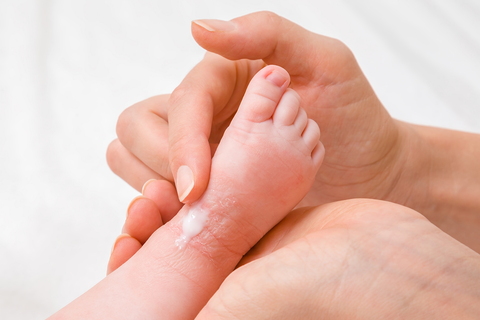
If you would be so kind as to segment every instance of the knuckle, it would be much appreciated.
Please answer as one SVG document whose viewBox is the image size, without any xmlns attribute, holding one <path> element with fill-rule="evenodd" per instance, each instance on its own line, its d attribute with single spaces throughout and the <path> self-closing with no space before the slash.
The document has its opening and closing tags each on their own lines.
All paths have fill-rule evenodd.
<svg viewBox="0 0 480 320">
<path fill-rule="evenodd" d="M 155 171 L 161 175 L 161 176 L 170 181 L 173 181 L 173 176 L 170 165 L 168 155 L 168 151 L 166 152 L 162 152 L 160 155 L 155 167 Z"/>
<path fill-rule="evenodd" d="M 168 101 L 168 110 L 169 114 L 172 112 L 174 112 L 182 106 L 184 100 L 186 100 L 192 93 L 195 90 L 194 85 L 189 82 L 184 81 L 176 88 L 174 90 L 170 96 L 169 100 Z"/>
<path fill-rule="evenodd" d="M 277 25 L 281 22 L 282 18 L 282 17 L 275 13 L 270 11 L 262 11 L 258 13 L 263 20 L 266 20 L 274 24 L 272 25 Z"/>
<path fill-rule="evenodd" d="M 350 48 L 343 42 L 337 39 L 333 38 L 332 37 L 330 45 L 338 60 L 343 61 L 346 63 L 350 62 L 355 61 L 354 55 Z"/>
<path fill-rule="evenodd" d="M 116 127 L 116 131 L 118 139 L 124 144 L 129 145 L 130 139 L 131 141 L 130 136 L 128 132 L 133 122 L 133 118 L 134 110 L 135 105 L 132 106 L 124 110 L 120 115 L 117 121 Z"/>
<path fill-rule="evenodd" d="M 210 152 L 210 150 L 206 151 L 205 148 L 209 146 L 208 138 L 203 135 L 193 132 L 191 133 L 181 134 L 170 137 L 170 144 L 169 148 L 168 157 L 170 161 L 170 165 L 169 169 L 175 170 L 178 169 L 179 165 L 184 164 L 186 159 L 190 158 L 192 153 L 199 155 L 206 156 L 206 154 L 201 152 Z M 202 148 L 198 149 L 200 145 Z M 168 161 L 165 163 L 168 164 Z"/>
<path fill-rule="evenodd" d="M 119 140 L 117 139 L 116 139 L 111 142 L 107 148 L 106 157 L 107 163 L 110 168 L 113 172 L 117 174 L 119 170 L 119 160 L 120 156 L 119 148 L 121 145 Z"/>
</svg>

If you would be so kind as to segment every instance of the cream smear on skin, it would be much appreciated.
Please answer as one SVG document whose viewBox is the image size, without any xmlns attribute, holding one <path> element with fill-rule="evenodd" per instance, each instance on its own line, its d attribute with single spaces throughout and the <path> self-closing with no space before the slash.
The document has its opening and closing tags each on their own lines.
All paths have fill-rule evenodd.
<svg viewBox="0 0 480 320">
<path fill-rule="evenodd" d="M 208 220 L 208 217 L 211 211 L 226 210 L 230 209 L 236 202 L 234 198 L 230 198 L 226 197 L 217 204 L 212 205 L 209 210 L 203 209 L 198 202 L 191 205 L 187 214 L 183 219 L 182 224 L 182 235 L 174 242 L 180 249 L 184 248 L 189 241 L 194 237 L 198 235 L 204 228 Z"/>
<path fill-rule="evenodd" d="M 179 239 L 175 240 L 175 244 L 181 249 L 194 237 L 200 233 L 203 229 L 208 219 L 209 212 L 207 210 L 201 209 L 199 205 L 196 205 L 189 208 L 188 215 L 183 218 L 182 229 L 182 234 Z"/>
</svg>

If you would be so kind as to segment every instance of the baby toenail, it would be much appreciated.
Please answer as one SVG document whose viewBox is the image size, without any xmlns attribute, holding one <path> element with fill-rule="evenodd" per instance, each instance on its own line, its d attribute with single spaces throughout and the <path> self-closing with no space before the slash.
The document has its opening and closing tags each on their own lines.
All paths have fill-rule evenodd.
<svg viewBox="0 0 480 320">
<path fill-rule="evenodd" d="M 268 80 L 274 84 L 279 87 L 282 87 L 285 83 L 287 80 L 284 75 L 274 70 L 273 72 L 269 74 L 266 78 Z"/>
</svg>

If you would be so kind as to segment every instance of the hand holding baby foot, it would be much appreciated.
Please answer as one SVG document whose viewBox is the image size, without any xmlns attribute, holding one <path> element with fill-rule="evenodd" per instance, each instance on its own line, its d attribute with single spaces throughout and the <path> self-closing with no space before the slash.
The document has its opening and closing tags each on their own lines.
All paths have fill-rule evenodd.
<svg viewBox="0 0 480 320">
<path fill-rule="evenodd" d="M 408 208 L 387 202 L 364 199 L 354 199 L 311 208 L 303 208 L 295 210 L 265 236 L 241 261 L 242 266 L 234 271 L 225 281 L 196 319 L 201 320 L 223 319 L 457 319 L 477 319 L 480 312 L 480 255 L 447 235 L 430 223 L 420 214 Z"/>
<path fill-rule="evenodd" d="M 239 263 L 241 267 L 230 274 L 196 319 L 317 319 L 320 313 L 324 319 L 349 319 L 353 317 L 360 319 L 417 319 L 474 319 L 480 311 L 479 284 L 480 256 L 442 232 L 413 210 L 387 202 L 363 199 L 356 199 L 315 207 L 298 209 L 292 212 L 269 232 Z"/>
<path fill-rule="evenodd" d="M 198 201 L 190 205 L 186 205 L 167 223 L 159 228 L 133 257 L 92 289 L 57 314 L 57 317 L 74 312 L 81 318 L 103 318 L 107 315 L 112 318 L 158 318 L 191 319 L 196 315 L 218 288 L 227 275 L 233 270 L 244 254 L 303 198 L 310 188 L 324 156 L 324 149 L 319 140 L 320 132 L 316 123 L 308 119 L 304 110 L 300 108 L 299 96 L 291 89 L 287 89 L 290 75 L 278 66 L 268 66 L 257 73 L 250 83 L 243 100 L 229 127 L 225 132 L 212 161 L 211 175 L 207 189 Z M 143 212 L 151 210 L 154 218 L 154 200 L 140 198 L 136 203 L 142 202 Z M 191 232 L 192 215 L 198 216 L 199 212 L 207 218 Z M 174 242 L 179 239 L 183 240 L 181 250 Z"/>
<path fill-rule="evenodd" d="M 327 150 L 327 156 L 312 188 L 300 205 L 315 205 L 344 199 L 361 197 L 387 200 L 407 206 L 420 212 L 449 234 L 480 252 L 480 237 L 477 231 L 480 225 L 477 212 L 480 205 L 477 195 L 480 191 L 478 161 L 480 154 L 480 137 L 475 135 L 412 125 L 393 120 L 383 107 L 363 74 L 349 49 L 339 41 L 312 33 L 287 20 L 267 12 L 259 12 L 225 22 L 214 20 L 203 20 L 192 23 L 192 32 L 197 42 L 206 49 L 217 54 L 207 53 L 203 61 L 196 66 L 172 94 L 150 98 L 126 110 L 119 119 L 117 130 L 119 138 L 111 144 L 108 153 L 109 165 L 115 173 L 139 190 L 145 181 L 152 178 L 175 180 L 180 200 L 187 203 L 197 200 L 203 193 L 208 183 L 212 154 L 236 111 L 251 77 L 266 64 L 276 64 L 285 68 L 291 75 L 291 87 L 302 97 L 302 106 L 310 117 L 322 127 L 322 140 Z"/>
<path fill-rule="evenodd" d="M 391 164 L 400 158 L 399 132 L 397 124 L 388 114 L 379 101 L 348 48 L 339 41 L 312 33 L 287 20 L 270 13 L 262 12 L 235 19 L 231 22 L 201 21 L 192 24 L 192 32 L 197 42 L 207 50 L 218 54 L 207 53 L 204 59 L 189 74 L 171 96 L 154 97 L 138 104 L 125 111 L 119 119 L 118 131 L 119 141 L 115 141 L 109 150 L 110 165 L 115 172 L 138 189 L 150 178 L 165 178 L 171 181 L 175 179 L 180 200 L 187 203 L 197 200 L 203 193 L 208 183 L 211 155 L 236 111 L 252 76 L 266 64 L 275 64 L 284 67 L 291 76 L 291 87 L 302 97 L 301 105 L 307 113 L 323 129 L 322 140 L 329 152 L 326 164 L 317 177 L 313 188 L 303 203 L 309 205 L 357 196 L 384 198 L 389 198 L 392 181 L 396 181 L 399 167 Z"/>
<path fill-rule="evenodd" d="M 324 168 L 324 179 L 316 180 L 316 191 L 325 198 L 308 197 L 304 204 L 310 201 L 342 199 L 347 197 L 366 196 L 391 200 L 419 209 L 438 224 L 442 225 L 442 218 L 437 208 L 450 208 L 454 212 L 463 205 L 463 209 L 479 208 L 473 204 L 465 205 L 465 197 L 459 197 L 455 206 L 439 206 L 438 197 L 431 197 L 421 185 L 448 185 L 441 175 L 433 174 L 426 180 L 422 175 L 423 168 L 442 168 L 442 158 L 436 150 L 440 144 L 442 152 L 452 145 L 458 145 L 458 141 L 469 141 L 465 144 L 478 145 L 478 140 L 467 134 L 454 133 L 436 129 L 420 127 L 394 122 L 383 109 L 376 98 L 371 100 L 373 92 L 367 85 L 366 90 L 349 90 L 348 84 L 358 81 L 356 88 L 365 88 L 366 80 L 354 72 L 350 74 L 350 79 L 343 82 L 332 70 L 341 73 L 341 68 L 350 65 L 342 62 L 354 61 L 342 45 L 330 39 L 330 45 L 345 53 L 345 60 L 339 59 L 334 50 L 328 52 L 327 57 L 318 55 L 318 51 L 308 54 L 309 50 L 299 50 L 293 55 L 288 51 L 302 46 L 295 45 L 297 40 L 310 44 L 315 42 L 314 37 L 326 39 L 317 35 L 312 35 L 304 30 L 300 32 L 304 37 L 286 37 L 283 32 L 275 33 L 265 27 L 274 43 L 275 51 L 265 55 L 262 50 L 270 48 L 265 43 L 272 43 L 262 38 L 260 46 L 247 36 L 237 33 L 237 37 L 224 30 L 217 33 L 208 23 L 218 26 L 218 22 L 206 21 L 207 32 L 192 26 L 198 42 L 208 49 L 229 57 L 235 58 L 235 49 L 240 57 L 253 58 L 262 58 L 268 63 L 274 61 L 285 66 L 292 74 L 292 87 L 298 90 L 304 99 L 308 92 L 314 94 L 314 90 L 305 85 L 308 81 L 318 80 L 311 74 L 311 70 L 316 70 L 324 82 L 313 82 L 317 88 L 317 98 L 312 100 L 312 106 L 323 106 L 321 111 L 312 110 L 306 106 L 310 115 L 320 122 L 324 119 L 324 141 L 328 148 L 333 151 L 331 161 L 327 158 Z M 163 119 L 160 137 L 167 137 L 167 117 L 176 138 L 171 140 L 172 151 L 172 162 L 186 157 L 179 152 L 188 150 L 187 146 L 192 146 L 193 153 L 199 154 L 200 163 L 186 166 L 193 167 L 194 184 L 189 183 L 189 179 L 180 179 L 179 196 L 188 203 L 201 195 L 204 178 L 196 170 L 202 167 L 206 158 L 200 155 L 206 144 L 214 151 L 218 142 L 236 109 L 241 93 L 254 71 L 262 65 L 261 61 L 241 61 L 231 62 L 207 53 L 206 59 L 190 73 L 175 94 L 176 98 L 167 103 L 168 96 L 153 98 L 130 109 L 128 113 L 135 115 L 141 114 L 140 110 L 149 110 L 143 119 L 151 119 L 154 111 Z M 121 139 L 127 150 L 118 141 L 112 145 L 111 154 L 125 153 L 128 157 L 122 158 L 111 168 L 133 185 L 140 186 L 148 177 L 159 177 L 157 172 L 162 172 L 162 176 L 172 180 L 172 175 L 165 159 L 168 153 L 164 147 L 163 160 L 155 162 L 148 151 L 156 148 L 141 148 L 135 141 L 134 122 L 130 122 L 128 114 L 121 119 L 129 124 Z M 201 101 L 200 105 L 207 105 L 211 113 L 202 111 L 193 119 L 206 119 L 207 127 L 182 120 L 182 116 L 196 114 L 189 106 L 194 105 L 188 101 Z M 474 247 L 479 242 L 470 236 L 475 233 L 475 224 L 469 224 L 474 233 L 464 232 L 465 228 L 458 228 L 458 224 L 453 224 L 453 228 L 461 231 L 455 235 L 459 238 L 464 235 L 463 241 Z M 271 287 L 258 285 L 251 288 L 259 294 L 272 294 Z M 243 283 L 245 279 L 236 273 L 224 284 Z M 209 317 L 214 316 L 218 309 L 218 298 L 215 305 L 211 303 Z M 457 168 L 471 168 L 467 157 L 461 157 L 465 160 Z M 387 285 L 383 290 L 372 291 L 372 295 L 381 295 L 389 289 Z M 132 168 L 136 169 L 143 177 L 135 181 Z M 440 192 L 442 200 L 451 201 L 455 196 L 445 197 L 446 192 Z M 133 161 L 137 164 L 130 168 L 124 163 L 125 159 Z M 342 307 L 346 301 L 338 300 L 338 311 L 346 311 Z M 232 303 L 226 307 L 220 304 L 223 309 L 232 311 L 236 303 Z M 242 301 L 241 307 L 248 303 L 248 296 L 232 302 Z M 357 102 L 348 103 L 348 98 L 357 95 Z M 257 22 L 262 19 L 252 19 L 251 23 L 258 28 Z M 205 74 L 211 75 L 207 82 L 201 80 Z M 348 71 L 359 70 L 354 62 L 354 68 L 344 68 Z M 298 74 L 293 73 L 295 63 L 300 70 Z M 459 179 L 465 175 L 460 172 L 456 181 L 470 181 Z M 327 131 L 339 135 L 328 138 Z M 248 277 L 260 283 L 263 278 Z M 294 292 L 295 287 L 287 287 L 287 292 Z M 215 37 L 223 37 L 223 41 L 215 41 Z M 330 66 L 330 70 L 322 69 L 322 65 Z M 133 156 L 128 150 L 132 151 L 143 163 Z M 288 59 L 282 59 L 282 55 L 287 53 Z M 259 35 L 252 32 L 258 39 L 265 34 Z M 248 40 L 245 45 L 242 41 L 242 37 Z M 229 35 L 236 41 L 228 41 Z M 450 155 L 462 154 L 453 151 Z M 274 293 L 283 292 L 274 288 Z M 235 27 L 241 29 L 241 22 Z M 248 50 L 251 43 L 254 50 Z M 123 132 L 121 124 L 118 132 Z M 311 277 L 304 280 L 310 283 Z M 308 89 L 302 91 L 302 85 Z M 304 58 L 296 60 L 296 56 Z M 272 16 L 273 20 L 279 17 Z M 457 143 L 444 143 L 450 141 Z M 253 313 L 254 317 L 260 315 Z M 449 226 L 443 226 L 446 230 Z M 379 266 L 375 264 L 369 267 Z"/>
</svg>

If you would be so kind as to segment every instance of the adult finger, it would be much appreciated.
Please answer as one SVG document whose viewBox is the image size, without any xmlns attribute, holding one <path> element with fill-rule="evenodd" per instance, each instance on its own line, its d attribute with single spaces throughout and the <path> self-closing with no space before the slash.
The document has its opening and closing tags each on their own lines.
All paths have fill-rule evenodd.
<svg viewBox="0 0 480 320">
<path fill-rule="evenodd" d="M 127 217 L 122 232 L 128 234 L 139 241 L 143 245 L 154 232 L 163 225 L 162 216 L 156 204 L 150 199 L 143 196 L 138 196 L 130 204 L 127 210 Z"/>
<path fill-rule="evenodd" d="M 190 203 L 198 199 L 204 192 L 209 181 L 212 151 L 209 144 L 209 139 L 212 132 L 212 126 L 225 125 L 235 112 L 251 77 L 263 66 L 263 62 L 259 61 L 250 63 L 246 61 L 230 61 L 215 54 L 207 53 L 204 58 L 186 77 L 170 96 L 168 107 L 169 145 L 169 153 L 170 165 L 175 181 L 179 198 L 183 203 Z"/>
<path fill-rule="evenodd" d="M 169 182 L 165 180 L 148 180 L 142 188 L 142 196 L 136 197 L 130 204 L 127 210 L 127 218 L 124 226 L 122 235 L 117 238 L 108 264 L 107 275 L 112 272 L 132 257 L 152 234 L 165 223 L 167 222 L 181 209 L 182 205 L 178 200 L 174 186 Z"/>
<path fill-rule="evenodd" d="M 170 95 L 160 95 L 149 98 L 134 105 L 123 111 L 118 120 L 117 125 L 117 135 L 119 140 L 124 147 L 144 164 L 152 170 L 172 182 L 173 179 L 168 162 L 168 141 L 167 102 Z M 127 172 L 129 168 L 125 168 Z M 149 178 L 155 178 L 154 176 Z"/>
<path fill-rule="evenodd" d="M 155 231 L 163 225 L 161 213 L 153 201 L 143 196 L 139 196 L 132 200 L 127 210 L 127 216 L 126 221 L 122 230 L 122 234 L 116 239 L 108 264 L 107 271 L 107 275 L 115 270 L 131 258 L 142 246 L 153 233 Z"/>
<path fill-rule="evenodd" d="M 217 53 L 229 59 L 262 59 L 268 64 L 278 65 L 286 69 L 292 78 L 292 83 L 301 81 L 308 82 L 314 78 L 321 79 L 327 74 L 327 81 L 331 81 L 333 77 L 340 77 L 337 82 L 352 76 L 351 72 L 361 72 L 350 50 L 340 41 L 313 33 L 288 20 L 270 12 L 257 12 L 228 21 L 214 20 L 197 20 L 192 23 L 192 33 L 196 41 L 206 50 Z M 329 74 L 330 70 L 333 74 Z"/>
<path fill-rule="evenodd" d="M 183 205 L 178 199 L 176 191 L 174 186 L 170 182 L 163 180 L 149 180 L 144 186 L 142 190 L 142 195 L 152 200 L 156 205 L 161 215 L 163 223 L 166 223 L 172 219 L 178 212 L 183 206 Z"/>
<path fill-rule="evenodd" d="M 145 182 L 151 179 L 165 179 L 173 183 L 173 178 L 168 161 L 168 135 L 167 110 L 167 102 L 170 95 L 160 95 L 149 98 L 134 105 L 126 109 L 120 116 L 117 125 L 117 133 L 119 138 L 113 141 L 109 146 L 107 152 L 107 161 L 113 172 L 128 183 L 137 190 L 141 191 Z M 218 137 L 211 135 L 210 149 L 214 152 L 221 137 L 219 132 Z"/>
<path fill-rule="evenodd" d="M 110 258 L 108 263 L 107 270 L 107 275 L 114 271 L 131 258 L 142 246 L 140 242 L 136 239 L 127 234 L 121 234 L 115 241 Z"/>
<path fill-rule="evenodd" d="M 154 179 L 160 180 L 165 178 L 150 168 L 124 147 L 118 139 L 111 142 L 107 150 L 107 162 L 112 171 L 121 178 L 138 191 L 142 192 L 142 187 L 147 180 Z"/>
</svg>

